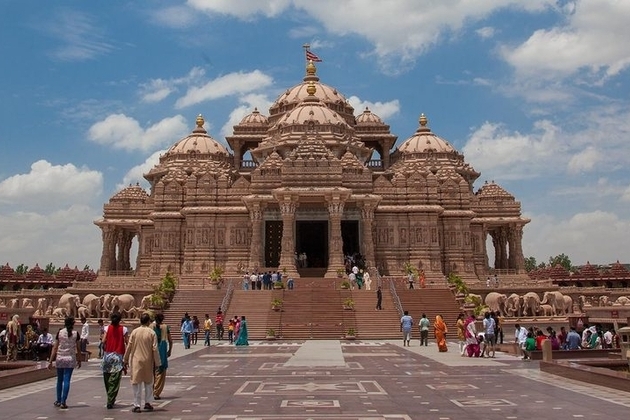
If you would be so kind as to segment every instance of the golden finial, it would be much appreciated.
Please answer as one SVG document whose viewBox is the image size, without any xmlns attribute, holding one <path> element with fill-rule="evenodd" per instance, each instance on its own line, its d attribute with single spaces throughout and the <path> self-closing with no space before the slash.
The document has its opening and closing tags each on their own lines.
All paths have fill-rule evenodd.
<svg viewBox="0 0 630 420">
<path fill-rule="evenodd" d="M 314 83 L 313 82 L 309 82 L 309 83 L 306 90 L 309 95 L 311 96 L 315 95 L 316 91 L 316 88 Z"/>
<path fill-rule="evenodd" d="M 424 113 L 421 113 L 419 120 L 420 125 L 423 127 L 427 126 L 428 120 Z"/>
<path fill-rule="evenodd" d="M 202 115 L 200 114 L 199 114 L 196 119 L 196 123 L 197 127 L 202 128 L 205 122 L 205 121 Z"/>
<path fill-rule="evenodd" d="M 314 61 L 309 61 L 306 67 L 306 74 L 309 76 L 314 76 L 316 73 L 316 67 L 313 62 Z"/>
</svg>

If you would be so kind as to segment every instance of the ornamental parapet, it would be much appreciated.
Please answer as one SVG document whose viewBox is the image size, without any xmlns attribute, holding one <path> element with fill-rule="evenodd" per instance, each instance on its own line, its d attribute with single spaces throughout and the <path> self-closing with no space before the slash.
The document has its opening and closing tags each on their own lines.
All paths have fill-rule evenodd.
<svg viewBox="0 0 630 420">
<path fill-rule="evenodd" d="M 247 207 L 243 206 L 224 206 L 226 207 L 218 206 L 200 206 L 198 207 L 186 207 L 182 208 L 181 213 L 182 215 L 195 214 L 238 214 L 240 213 L 245 214 L 249 213 Z"/>
<path fill-rule="evenodd" d="M 470 210 L 444 210 L 442 213 L 442 217 L 468 217 L 473 218 L 477 215 L 474 211 Z"/>
<path fill-rule="evenodd" d="M 438 205 L 380 205 L 374 209 L 376 213 L 394 213 L 417 212 L 426 212 L 441 213 L 445 211 L 443 207 Z"/>
</svg>

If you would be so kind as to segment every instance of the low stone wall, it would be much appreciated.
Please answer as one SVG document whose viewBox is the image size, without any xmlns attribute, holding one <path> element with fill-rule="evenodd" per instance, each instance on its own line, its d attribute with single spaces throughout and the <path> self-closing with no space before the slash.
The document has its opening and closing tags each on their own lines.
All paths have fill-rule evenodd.
<svg viewBox="0 0 630 420">
<path fill-rule="evenodd" d="M 580 350 L 552 350 L 552 359 L 557 360 L 591 359 L 609 359 L 620 360 L 621 354 L 619 349 L 584 349 Z M 535 350 L 530 352 L 532 360 L 543 360 L 543 350 Z"/>
<path fill-rule="evenodd" d="M 5 389 L 20 385 L 26 384 L 45 379 L 51 378 L 56 376 L 56 369 L 47 369 L 47 364 L 46 360 L 41 362 L 14 362 L 2 363 L 2 366 L 0 370 L 0 389 Z"/>
<path fill-rule="evenodd" d="M 592 361 L 592 364 L 588 364 L 588 361 L 582 360 L 559 360 L 561 361 L 540 362 L 540 370 L 552 374 L 566 378 L 580 381 L 589 384 L 593 384 L 627 392 L 630 392 L 630 373 L 608 369 L 605 367 L 619 366 L 623 365 L 627 366 L 627 362 L 619 360 L 604 360 Z M 567 352 L 573 354 L 576 352 Z"/>
</svg>

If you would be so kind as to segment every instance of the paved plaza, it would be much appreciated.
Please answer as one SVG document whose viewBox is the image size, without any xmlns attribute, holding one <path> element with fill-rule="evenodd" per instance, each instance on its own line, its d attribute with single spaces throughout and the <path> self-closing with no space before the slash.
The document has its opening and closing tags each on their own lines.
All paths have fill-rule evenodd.
<svg viewBox="0 0 630 420">
<path fill-rule="evenodd" d="M 630 410 L 630 393 L 580 383 L 539 372 L 538 362 L 525 362 L 515 357 L 499 353 L 495 359 L 472 359 L 459 357 L 454 341 L 448 353 L 439 353 L 433 342 L 427 347 L 420 347 L 417 339 L 411 347 L 402 347 L 402 341 L 356 342 L 335 341 L 253 342 L 246 348 L 237 348 L 223 342 L 214 342 L 210 348 L 201 346 L 201 341 L 190 350 L 184 350 L 180 342 L 175 345 L 163 398 L 155 403 L 155 412 L 131 413 L 132 393 L 128 377 L 124 377 L 116 406 L 109 410 L 105 408 L 105 394 L 98 360 L 93 359 L 74 373 L 67 410 L 59 410 L 53 406 L 56 379 L 51 379 L 0 391 L 0 418 L 13 420 L 76 419 L 128 419 L 133 417 L 163 419 L 259 420 L 276 419 L 293 420 L 322 419 L 371 420 L 424 419 L 428 420 L 471 419 L 626 419 Z"/>
</svg>

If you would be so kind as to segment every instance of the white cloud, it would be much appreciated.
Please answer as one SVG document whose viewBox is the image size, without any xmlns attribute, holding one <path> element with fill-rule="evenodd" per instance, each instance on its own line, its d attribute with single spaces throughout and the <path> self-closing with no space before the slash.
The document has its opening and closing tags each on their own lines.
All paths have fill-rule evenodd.
<svg viewBox="0 0 630 420">
<path fill-rule="evenodd" d="M 564 8 L 566 15 L 566 24 L 548 29 L 540 29 L 534 32 L 527 41 L 513 48 L 505 45 L 501 48 L 501 52 L 506 61 L 515 68 L 519 76 L 550 79 L 562 78 L 573 75 L 582 70 L 581 77 L 591 83 L 600 83 L 608 78 L 616 75 L 630 65 L 630 43 L 620 41 L 630 37 L 630 28 L 627 24 L 630 13 L 630 2 L 622 1 L 583 0 L 572 4 L 576 7 Z"/>
<path fill-rule="evenodd" d="M 81 61 L 94 58 L 100 55 L 106 54 L 114 49 L 113 45 L 106 41 L 107 38 L 103 30 L 94 24 L 94 20 L 90 15 L 74 10 L 71 11 L 67 10 L 59 13 L 54 17 L 45 21 L 43 26 L 43 30 L 53 37 L 61 41 L 62 45 L 51 51 L 50 55 L 57 60 L 66 61 Z"/>
<path fill-rule="evenodd" d="M 54 209 L 69 203 L 89 203 L 101 193 L 103 185 L 103 174 L 85 167 L 79 168 L 70 163 L 63 165 L 53 165 L 44 159 L 32 163 L 30 173 L 13 175 L 0 182 L 0 202 L 10 206 L 18 207 L 22 210 L 33 208 L 41 208 Z"/>
<path fill-rule="evenodd" d="M 378 116 L 383 120 L 386 120 L 399 113 L 400 109 L 400 104 L 398 99 L 386 102 L 373 102 L 362 100 L 356 96 L 352 96 L 348 98 L 348 102 L 352 105 L 355 110 L 355 115 L 359 115 L 368 107 L 370 111 Z"/>
<path fill-rule="evenodd" d="M 254 108 L 258 108 L 259 111 L 265 115 L 267 115 L 265 110 L 269 109 L 273 102 L 266 95 L 258 94 L 250 94 L 239 98 L 240 105 L 231 111 L 228 120 L 221 129 L 221 136 L 225 137 L 233 134 L 233 126 L 238 124 L 245 116 L 253 112 Z M 221 139 L 221 143 L 225 143 L 223 139 Z"/>
<path fill-rule="evenodd" d="M 589 171 L 593 170 L 596 164 L 601 161 L 603 157 L 599 151 L 594 147 L 590 146 L 582 151 L 572 156 L 568 163 L 568 170 L 570 174 L 578 173 L 584 171 Z"/>
<path fill-rule="evenodd" d="M 247 73 L 241 72 L 231 73 L 217 78 L 208 82 L 202 86 L 189 89 L 185 95 L 177 100 L 175 104 L 176 108 L 183 108 L 203 102 L 233 95 L 241 95 L 268 87 L 272 84 L 272 78 L 258 70 Z"/>
<path fill-rule="evenodd" d="M 475 31 L 478 36 L 483 39 L 487 39 L 492 38 L 495 34 L 495 28 L 486 26 L 479 29 Z"/>
<path fill-rule="evenodd" d="M 113 114 L 91 126 L 88 132 L 88 138 L 95 143 L 129 151 L 138 150 L 147 151 L 151 151 L 158 147 L 172 143 L 173 139 L 181 138 L 190 130 L 184 117 L 180 115 L 164 119 L 144 129 L 140 125 L 136 120 L 123 114 Z"/>
<path fill-rule="evenodd" d="M 487 122 L 473 132 L 462 150 L 468 162 L 472 162 L 478 171 L 487 172 L 497 179 L 514 179 L 535 177 L 541 175 L 540 168 L 550 170 L 563 163 L 562 152 L 566 147 L 560 139 L 559 133 L 560 129 L 548 121 L 542 121 L 536 122 L 533 132 L 529 134 L 508 131 L 504 125 Z M 550 160 L 554 160 L 553 167 L 549 169 Z"/>
<path fill-rule="evenodd" d="M 252 1 L 216 0 L 188 0 L 187 5 L 211 15 L 215 14 L 228 15 L 236 17 L 241 19 L 248 20 L 260 15 L 268 17 L 275 17 L 281 13 L 291 4 L 291 0 L 280 0 Z"/>
<path fill-rule="evenodd" d="M 172 93 L 177 91 L 179 86 L 187 86 L 200 82 L 205 74 L 205 70 L 199 67 L 193 67 L 188 74 L 183 77 L 167 79 L 152 79 L 145 83 L 140 84 L 140 91 L 139 93 L 143 102 L 150 103 L 160 102 Z"/>
<path fill-rule="evenodd" d="M 150 155 L 144 162 L 131 168 L 124 176 L 122 182 L 116 186 L 116 190 L 118 191 L 130 185 L 134 185 L 139 182 L 144 187 L 148 186 L 148 182 L 144 179 L 143 175 L 149 172 L 153 167 L 159 163 L 159 157 L 167 151 L 167 148 L 162 150 L 159 150 Z"/>
<path fill-rule="evenodd" d="M 42 205 L 43 200 L 39 207 L 42 211 L 23 211 L 8 213 L 0 213 L 0 229 L 2 236 L 0 243 L 0 255 L 3 263 L 8 263 L 14 268 L 22 262 L 32 268 L 37 262 L 42 269 L 50 262 L 57 266 L 63 267 L 67 262 L 73 269 L 75 265 L 81 270 L 85 264 L 97 270 L 102 247 L 100 230 L 92 223 L 102 211 L 93 207 L 82 204 L 74 204 L 68 207 L 46 212 L 47 206 Z"/>
<path fill-rule="evenodd" d="M 151 17 L 156 24 L 166 25 L 166 26 L 180 29 L 189 27 L 193 25 L 199 20 L 197 14 L 190 8 L 183 6 L 173 6 L 160 9 L 154 9 L 150 10 Z"/>
<path fill-rule="evenodd" d="M 548 257 L 564 253 L 568 255 L 574 265 L 584 264 L 588 261 L 594 264 L 606 264 L 619 260 L 627 263 L 627 245 L 630 234 L 630 221 L 610 212 L 597 210 L 599 211 L 578 213 L 562 218 L 543 214 L 525 215 L 533 220 L 525 228 L 523 239 L 523 250 L 525 256 L 534 256 L 539 262 L 548 260 Z"/>
</svg>

